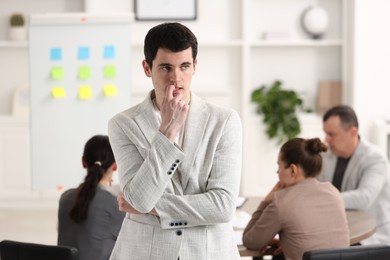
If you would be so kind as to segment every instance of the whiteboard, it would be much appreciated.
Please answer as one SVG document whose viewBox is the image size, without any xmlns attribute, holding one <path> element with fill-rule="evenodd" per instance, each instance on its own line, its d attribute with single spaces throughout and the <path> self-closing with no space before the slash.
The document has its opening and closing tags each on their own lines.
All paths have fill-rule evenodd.
<svg viewBox="0 0 390 260">
<path fill-rule="evenodd" d="M 29 42 L 31 125 L 32 186 L 33 190 L 59 190 L 76 186 L 85 178 L 86 170 L 82 168 L 81 159 L 85 143 L 92 136 L 98 134 L 107 134 L 107 123 L 112 116 L 130 106 L 130 82 L 131 78 L 130 67 L 131 62 L 130 39 L 130 29 L 132 18 L 130 14 L 101 15 L 68 13 L 69 14 L 38 14 L 30 16 L 29 31 Z"/>
</svg>

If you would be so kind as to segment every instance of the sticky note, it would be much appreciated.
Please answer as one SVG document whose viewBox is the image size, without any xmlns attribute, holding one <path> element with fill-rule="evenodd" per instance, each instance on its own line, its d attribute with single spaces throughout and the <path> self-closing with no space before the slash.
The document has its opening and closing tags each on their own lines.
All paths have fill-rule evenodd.
<svg viewBox="0 0 390 260">
<path fill-rule="evenodd" d="M 85 80 L 90 78 L 91 76 L 91 70 L 89 66 L 81 66 L 80 68 L 79 66 L 78 73 L 78 78 L 82 80 Z"/>
<path fill-rule="evenodd" d="M 105 96 L 117 96 L 118 94 L 117 88 L 116 85 L 109 84 L 105 84 L 107 85 L 104 85 L 103 91 Z"/>
<path fill-rule="evenodd" d="M 62 98 L 66 97 L 66 92 L 64 88 L 62 87 L 53 87 L 51 90 L 52 97 L 57 98 Z"/>
<path fill-rule="evenodd" d="M 92 90 L 90 86 L 80 86 L 79 89 L 78 95 L 80 99 L 84 100 L 91 99 L 92 97 Z"/>
<path fill-rule="evenodd" d="M 62 67 L 53 67 L 51 70 L 51 78 L 54 80 L 60 80 L 64 78 L 64 72 Z"/>
<path fill-rule="evenodd" d="M 104 71 L 104 78 L 114 78 L 116 73 L 116 69 L 114 65 L 106 65 L 106 67 L 105 65 L 103 69 Z"/>
<path fill-rule="evenodd" d="M 103 58 L 106 59 L 111 59 L 115 58 L 115 47 L 112 45 L 107 45 L 105 46 L 104 47 L 103 54 Z"/>
<path fill-rule="evenodd" d="M 78 50 L 78 59 L 81 60 L 88 60 L 90 57 L 90 51 L 88 47 L 79 47 Z"/>
<path fill-rule="evenodd" d="M 60 48 L 51 48 L 50 51 L 50 60 L 61 60 L 62 58 L 62 49 Z"/>
</svg>

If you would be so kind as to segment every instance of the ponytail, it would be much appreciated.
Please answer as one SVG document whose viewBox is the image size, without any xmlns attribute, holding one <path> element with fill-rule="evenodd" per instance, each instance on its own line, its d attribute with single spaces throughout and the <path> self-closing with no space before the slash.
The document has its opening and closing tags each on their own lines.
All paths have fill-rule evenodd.
<svg viewBox="0 0 390 260">
<path fill-rule="evenodd" d="M 91 138 L 86 144 L 84 149 L 83 160 L 87 167 L 87 174 L 83 183 L 81 183 L 77 189 L 74 204 L 69 213 L 70 218 L 76 223 L 80 223 L 86 220 L 88 216 L 88 208 L 96 193 L 97 188 L 101 179 L 109 168 L 115 161 L 113 153 L 107 136 L 98 135 Z"/>
</svg>

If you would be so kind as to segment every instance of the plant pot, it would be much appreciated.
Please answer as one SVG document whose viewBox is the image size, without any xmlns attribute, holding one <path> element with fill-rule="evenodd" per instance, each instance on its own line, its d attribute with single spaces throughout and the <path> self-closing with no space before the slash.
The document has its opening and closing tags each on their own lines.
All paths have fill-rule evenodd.
<svg viewBox="0 0 390 260">
<path fill-rule="evenodd" d="M 27 38 L 27 32 L 26 27 L 22 26 L 17 26 L 19 27 L 9 27 L 8 36 L 9 36 L 9 40 L 16 41 L 25 41 Z"/>
</svg>

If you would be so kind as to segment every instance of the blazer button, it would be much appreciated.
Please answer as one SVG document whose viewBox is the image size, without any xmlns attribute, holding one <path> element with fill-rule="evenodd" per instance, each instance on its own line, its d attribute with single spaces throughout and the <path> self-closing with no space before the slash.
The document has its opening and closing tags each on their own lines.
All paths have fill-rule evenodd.
<svg viewBox="0 0 390 260">
<path fill-rule="evenodd" d="M 172 171 L 168 171 L 167 174 L 170 175 L 172 174 Z"/>
<path fill-rule="evenodd" d="M 176 168 L 172 167 L 171 166 L 170 171 L 174 171 L 175 169 Z"/>
<path fill-rule="evenodd" d="M 179 237 L 180 236 L 182 235 L 182 231 L 181 230 L 177 230 L 176 233 Z"/>
<path fill-rule="evenodd" d="M 172 222 L 171 221 L 170 226 L 174 226 L 174 223 Z"/>
<path fill-rule="evenodd" d="M 185 227 L 187 224 L 187 222 L 184 222 Z"/>
<path fill-rule="evenodd" d="M 178 159 L 174 162 L 179 163 L 180 163 L 180 160 Z"/>
</svg>

